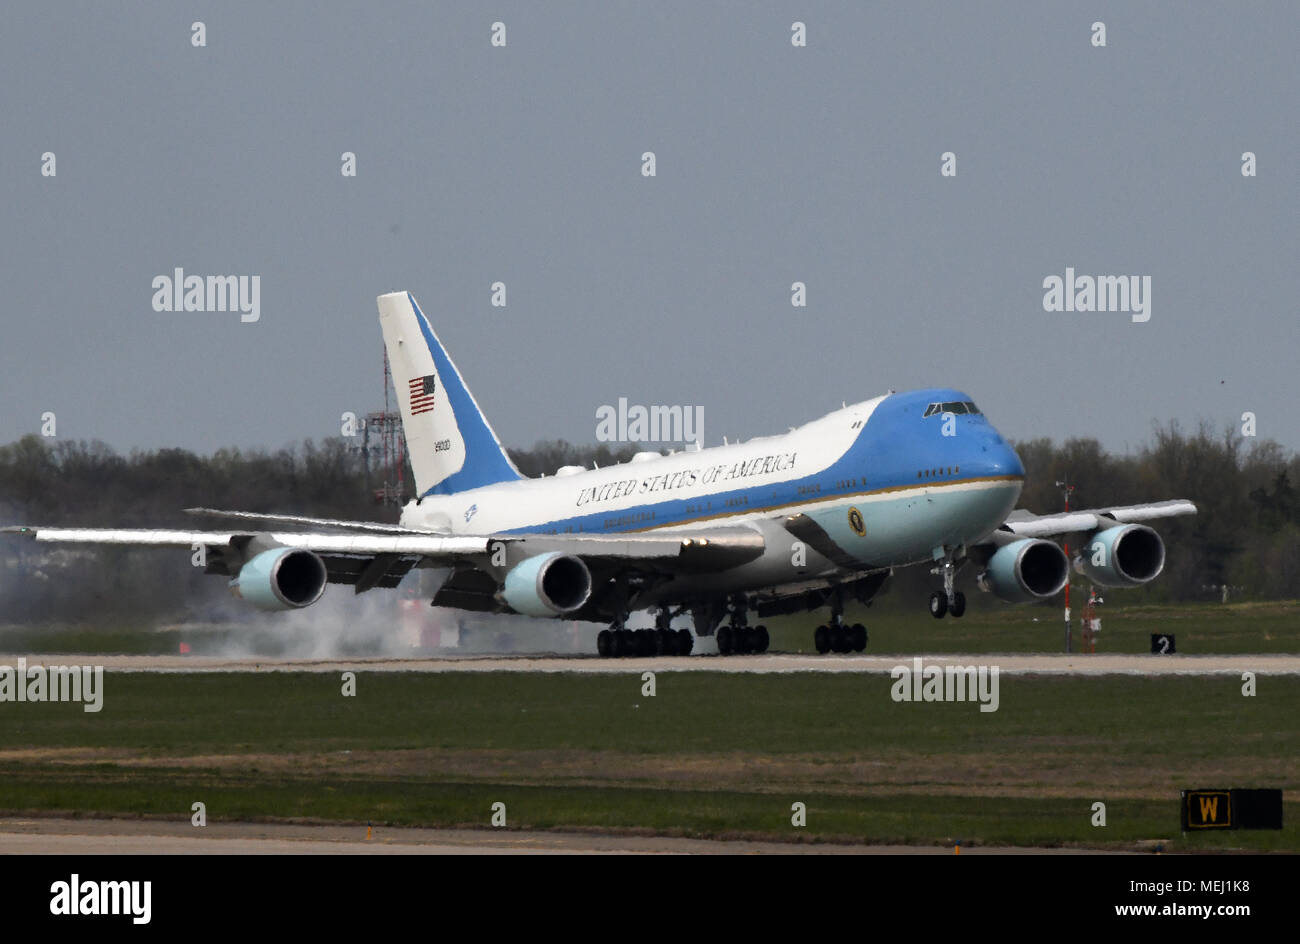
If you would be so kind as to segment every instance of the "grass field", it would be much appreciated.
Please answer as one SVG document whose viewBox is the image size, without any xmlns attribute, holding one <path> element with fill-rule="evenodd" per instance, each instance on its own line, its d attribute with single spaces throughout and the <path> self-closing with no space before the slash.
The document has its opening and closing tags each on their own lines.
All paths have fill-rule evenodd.
<svg viewBox="0 0 1300 944">
<path fill-rule="evenodd" d="M 192 802 L 205 802 L 210 822 L 234 819 L 307 819 L 399 825 L 488 825 L 492 803 L 504 802 L 510 827 L 626 829 L 705 837 L 759 836 L 798 840 L 1132 847 L 1143 840 L 1172 840 L 1172 849 L 1300 850 L 1296 802 L 1286 804 L 1286 830 L 1180 836 L 1177 791 L 1197 787 L 1281 787 L 1292 797 L 1300 786 L 1300 678 L 1261 677 L 1257 696 L 1245 698 L 1235 677 L 1001 677 L 1000 710 L 982 714 L 974 703 L 896 703 L 889 698 L 890 677 L 799 674 L 776 676 L 662 672 L 655 697 L 643 696 L 639 675 L 361 673 L 355 697 L 342 697 L 340 678 L 323 673 L 107 674 L 103 712 L 88 715 L 76 704 L 0 704 L 0 809 L 11 813 L 120 814 L 189 819 Z M 1106 803 L 1107 826 L 1090 826 L 1092 803 Z M 791 804 L 807 806 L 807 826 L 791 826 Z"/>
</svg>

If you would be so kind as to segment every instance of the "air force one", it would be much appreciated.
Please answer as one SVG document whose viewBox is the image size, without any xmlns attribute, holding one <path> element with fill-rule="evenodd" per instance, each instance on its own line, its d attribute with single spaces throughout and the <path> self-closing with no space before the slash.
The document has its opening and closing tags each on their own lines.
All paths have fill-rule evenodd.
<svg viewBox="0 0 1300 944">
<path fill-rule="evenodd" d="M 819 653 L 862 651 L 868 642 L 865 626 L 844 623 L 846 602 L 871 602 L 895 567 L 927 563 L 943 584 L 928 600 L 932 617 L 962 616 L 967 600 L 954 584 L 959 567 L 976 565 L 979 587 L 1010 603 L 1050 599 L 1066 585 L 1072 561 L 1051 537 L 1069 537 L 1081 551 L 1072 566 L 1103 587 L 1131 587 L 1152 581 L 1164 568 L 1165 545 L 1145 521 L 1196 512 L 1184 499 L 1041 516 L 1014 510 L 1025 475 L 1020 458 L 966 394 L 949 388 L 892 393 L 843 408 L 781 435 L 666 455 L 647 451 L 609 468 L 564 467 L 551 477 L 523 478 L 509 458 L 413 296 L 404 292 L 379 296 L 378 308 L 419 498 L 404 507 L 398 525 L 191 508 L 276 530 L 201 531 L 5 528 L 45 542 L 206 547 L 206 572 L 228 576 L 233 593 L 258 608 L 285 611 L 319 601 L 327 583 L 351 584 L 357 593 L 395 585 L 415 567 L 449 571 L 431 605 L 609 623 L 596 640 L 600 656 L 690 654 L 697 636 L 714 636 L 721 655 L 766 651 L 768 631 L 749 619 L 829 608 L 829 619 L 812 634 Z M 626 629 L 630 612 L 652 610 L 656 629 Z M 689 613 L 695 632 L 670 624 Z"/>
</svg>

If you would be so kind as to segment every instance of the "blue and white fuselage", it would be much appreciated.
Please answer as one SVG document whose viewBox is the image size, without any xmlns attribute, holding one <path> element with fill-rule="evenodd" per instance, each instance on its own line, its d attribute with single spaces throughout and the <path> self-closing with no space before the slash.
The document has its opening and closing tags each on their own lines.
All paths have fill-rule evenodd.
<svg viewBox="0 0 1300 944">
<path fill-rule="evenodd" d="M 746 525 L 764 530 L 771 551 L 758 561 L 707 580 L 717 590 L 720 577 L 733 589 L 750 589 L 851 566 L 861 572 L 928 560 L 987 535 L 1005 520 L 1020 494 L 1025 471 L 1017 455 L 963 392 L 942 388 L 887 395 L 846 407 L 786 433 L 730 445 L 666 455 L 647 453 L 615 466 L 535 479 L 518 479 L 446 495 L 428 494 L 403 510 L 403 526 L 456 533 L 593 534 L 697 529 L 722 525 Z M 821 566 L 792 564 L 785 520 L 803 514 L 819 525 L 843 555 Z M 675 592 L 686 590 L 690 581 L 677 581 Z"/>
</svg>

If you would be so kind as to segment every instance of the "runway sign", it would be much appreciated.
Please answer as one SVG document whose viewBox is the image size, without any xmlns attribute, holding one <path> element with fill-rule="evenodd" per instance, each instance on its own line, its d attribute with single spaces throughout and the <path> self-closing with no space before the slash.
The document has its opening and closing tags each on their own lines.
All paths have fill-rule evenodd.
<svg viewBox="0 0 1300 944">
<path fill-rule="evenodd" d="M 1282 791 L 1277 789 L 1200 789 L 1181 791 L 1181 827 L 1183 831 L 1214 829 L 1282 829 Z"/>
<path fill-rule="evenodd" d="M 1156 654 L 1172 654 L 1176 653 L 1175 638 L 1174 634 L 1151 634 L 1151 653 Z"/>
</svg>

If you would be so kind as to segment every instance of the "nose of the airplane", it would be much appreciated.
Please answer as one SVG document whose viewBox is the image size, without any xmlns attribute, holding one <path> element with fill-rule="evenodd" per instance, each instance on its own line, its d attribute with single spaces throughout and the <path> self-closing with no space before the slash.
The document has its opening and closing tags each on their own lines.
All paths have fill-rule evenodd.
<svg viewBox="0 0 1300 944">
<path fill-rule="evenodd" d="M 979 460 L 985 475 L 1024 476 L 1025 470 L 1020 458 L 1016 452 L 997 430 L 990 425 L 985 432 L 979 445 Z"/>
</svg>

